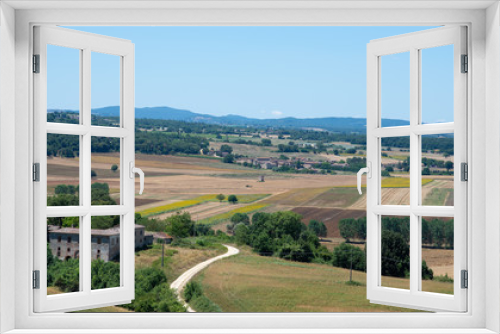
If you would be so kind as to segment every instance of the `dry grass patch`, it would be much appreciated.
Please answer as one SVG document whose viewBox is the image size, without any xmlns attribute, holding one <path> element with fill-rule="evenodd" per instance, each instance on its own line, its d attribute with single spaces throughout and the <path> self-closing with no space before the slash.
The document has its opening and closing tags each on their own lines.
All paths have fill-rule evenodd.
<svg viewBox="0 0 500 334">
<path fill-rule="evenodd" d="M 262 257 L 244 250 L 241 254 L 214 263 L 195 278 L 203 284 L 205 294 L 208 298 L 221 307 L 224 312 L 409 312 L 413 310 L 372 304 L 366 298 L 366 273 L 353 271 L 353 279 L 362 284 L 355 286 L 346 284 L 349 278 L 349 270 L 337 268 L 327 265 L 299 263 L 268 257 Z M 449 286 L 449 283 L 431 282 L 438 285 Z"/>
</svg>

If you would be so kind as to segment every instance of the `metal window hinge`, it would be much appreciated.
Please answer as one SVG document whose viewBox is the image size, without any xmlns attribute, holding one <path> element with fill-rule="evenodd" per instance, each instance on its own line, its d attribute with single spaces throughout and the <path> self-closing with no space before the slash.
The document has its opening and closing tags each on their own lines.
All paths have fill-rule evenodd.
<svg viewBox="0 0 500 334">
<path fill-rule="evenodd" d="M 33 177 L 32 175 L 34 183 L 35 182 L 39 182 L 40 180 L 40 164 L 38 163 L 34 163 L 33 166 L 33 171 L 32 169 Z"/>
<path fill-rule="evenodd" d="M 33 57 L 33 73 L 40 73 L 40 55 L 36 54 L 34 54 Z"/>
<path fill-rule="evenodd" d="M 468 73 L 468 55 L 462 54 L 461 57 L 461 73 Z"/>
<path fill-rule="evenodd" d="M 461 288 L 463 289 L 467 289 L 468 287 L 468 271 L 466 270 L 461 270 Z"/>
<path fill-rule="evenodd" d="M 461 181 L 468 181 L 468 164 L 466 163 L 461 163 Z"/>
<path fill-rule="evenodd" d="M 33 289 L 40 289 L 40 271 L 38 270 L 34 270 L 32 276 L 33 283 L 32 284 Z"/>
</svg>

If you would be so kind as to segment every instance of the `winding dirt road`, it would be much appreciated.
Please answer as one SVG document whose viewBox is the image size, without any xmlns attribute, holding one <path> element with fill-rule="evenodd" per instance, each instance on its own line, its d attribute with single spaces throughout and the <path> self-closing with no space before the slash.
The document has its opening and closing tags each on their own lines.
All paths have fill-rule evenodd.
<svg viewBox="0 0 500 334">
<path fill-rule="evenodd" d="M 212 258 L 203 262 L 198 264 L 190 269 L 186 271 L 175 280 L 169 287 L 176 291 L 179 301 L 184 304 L 189 312 L 196 312 L 185 302 L 181 296 L 183 290 L 186 285 L 194 276 L 214 262 L 222 259 L 227 257 L 235 255 L 239 253 L 239 249 L 228 245 L 224 245 L 228 250 L 226 253 Z"/>
</svg>

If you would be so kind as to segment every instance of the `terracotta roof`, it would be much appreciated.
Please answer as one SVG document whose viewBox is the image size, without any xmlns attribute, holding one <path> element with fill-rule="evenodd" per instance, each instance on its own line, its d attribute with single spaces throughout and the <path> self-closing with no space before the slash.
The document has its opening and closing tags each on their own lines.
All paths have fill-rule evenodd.
<svg viewBox="0 0 500 334">
<path fill-rule="evenodd" d="M 169 235 L 164 232 L 146 232 L 146 235 L 151 235 L 155 238 L 162 239 L 173 239 L 173 237 Z"/>
</svg>

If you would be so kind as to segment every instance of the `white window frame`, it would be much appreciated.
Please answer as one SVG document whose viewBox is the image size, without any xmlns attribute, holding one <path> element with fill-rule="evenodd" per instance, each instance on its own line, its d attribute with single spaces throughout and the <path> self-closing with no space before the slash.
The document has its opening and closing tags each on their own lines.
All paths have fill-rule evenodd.
<svg viewBox="0 0 500 334">
<path fill-rule="evenodd" d="M 466 236 L 467 220 L 467 182 L 461 180 L 460 163 L 467 163 L 467 102 L 466 98 L 468 73 L 462 73 L 461 56 L 467 54 L 466 26 L 458 26 L 442 27 L 370 41 L 367 47 L 367 163 L 370 169 L 367 188 L 367 296 L 371 302 L 395 306 L 410 307 L 423 310 L 464 312 L 467 308 L 467 290 L 461 287 L 461 270 L 467 270 L 467 240 Z M 421 220 L 423 216 L 454 218 L 454 293 L 450 295 L 422 291 L 422 270 Z M 453 45 L 453 87 L 454 115 L 453 122 L 445 123 L 423 124 L 421 107 L 422 77 L 421 50 L 444 46 Z M 450 134 L 454 134 L 454 161 L 455 165 L 454 182 L 454 206 L 423 206 L 421 195 L 422 182 L 421 154 L 421 136 L 428 135 Z M 407 216 L 410 220 L 410 289 L 399 289 L 381 286 L 382 216 Z M 382 127 L 381 92 L 382 88 L 381 79 L 383 77 L 382 56 L 408 52 L 409 56 L 409 110 L 410 124 L 406 126 Z M 381 151 L 381 142 L 383 138 L 408 136 L 410 144 L 410 205 L 382 205 Z"/>
<path fill-rule="evenodd" d="M 34 26 L 34 54 L 39 55 L 39 73 L 33 74 L 34 92 L 33 104 L 34 108 L 34 162 L 39 164 L 39 181 L 33 184 L 34 218 L 33 222 L 34 238 L 34 269 L 39 271 L 39 289 L 34 289 L 34 312 L 70 311 L 86 309 L 90 307 L 126 304 L 134 299 L 135 231 L 134 179 L 130 177 L 131 168 L 135 165 L 134 70 L 134 45 L 130 41 L 58 27 Z M 47 45 L 51 45 L 78 50 L 80 61 L 80 124 L 53 123 L 47 122 Z M 76 216 L 80 218 L 79 231 L 79 291 L 47 296 L 47 236 L 46 219 L 52 217 L 67 217 Z M 54 134 L 78 136 L 80 144 L 79 155 L 79 206 L 47 207 L 47 134 Z M 91 290 L 91 217 L 120 215 L 120 236 L 122 241 L 120 245 L 120 287 Z M 116 56 L 120 66 L 119 78 L 120 104 L 120 126 L 116 127 L 95 126 L 91 124 L 91 91 L 92 83 L 91 70 L 92 54 L 98 53 Z M 107 205 L 95 206 L 91 205 L 91 140 L 93 136 L 116 138 L 120 141 L 120 203 L 116 205 Z"/>
<path fill-rule="evenodd" d="M 215 1 L 201 2 L 140 2 L 47 2 L 28 2 L 4 1 L 1 5 L 0 89 L 1 112 L 0 116 L 1 178 L 0 283 L 0 316 L 2 332 L 15 329 L 15 333 L 55 332 L 70 333 L 86 328 L 91 333 L 117 332 L 138 333 L 147 330 L 168 333 L 185 332 L 253 332 L 390 333 L 445 333 L 489 333 L 500 332 L 500 264 L 498 259 L 500 239 L 499 221 L 500 217 L 500 154 L 499 150 L 500 98 L 500 44 L 498 2 L 450 1 L 347 2 L 285 1 L 223 3 Z M 405 314 L 325 314 L 51 314 L 33 314 L 31 279 L 32 261 L 30 257 L 32 210 L 32 203 L 26 200 L 33 191 L 30 179 L 32 150 L 32 112 L 30 61 L 32 38 L 32 27 L 36 24 L 87 25 L 409 25 L 466 24 L 469 29 L 469 43 L 470 67 L 468 100 L 469 110 L 468 131 L 471 135 L 469 146 L 470 157 L 469 206 L 468 254 L 469 282 L 468 297 L 469 305 L 467 313 Z M 496 254 L 487 267 L 485 261 L 486 254 Z M 141 9 L 104 9 L 122 5 Z M 13 10 L 12 6 L 20 6 L 26 9 Z M 11 220 L 16 224 L 4 224 Z M 13 136 L 16 144 L 11 146 Z M 5 210 L 6 206 L 16 210 Z"/>
</svg>

